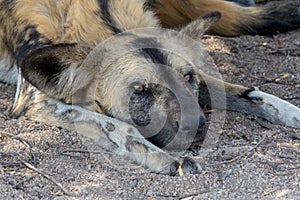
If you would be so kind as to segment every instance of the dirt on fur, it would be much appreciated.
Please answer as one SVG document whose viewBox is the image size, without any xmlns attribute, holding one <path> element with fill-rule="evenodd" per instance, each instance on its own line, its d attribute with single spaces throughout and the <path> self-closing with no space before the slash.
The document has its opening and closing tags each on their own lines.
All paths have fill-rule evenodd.
<svg viewBox="0 0 300 200">
<path fill-rule="evenodd" d="M 25 118 L 13 119 L 7 117 L 6 111 L 13 101 L 15 86 L 0 84 L 0 199 L 146 199 L 150 200 L 161 199 L 277 199 L 300 199 L 300 131 L 295 129 L 269 123 L 253 116 L 231 112 L 227 112 L 226 122 L 217 143 L 208 155 L 188 155 L 200 163 L 203 169 L 202 174 L 178 176 L 174 177 L 154 174 L 119 157 L 105 152 L 98 147 L 95 143 L 72 132 L 31 121 Z M 300 30 L 270 37 L 260 36 L 246 36 L 230 38 L 206 35 L 203 40 L 206 47 L 226 81 L 251 87 L 253 86 L 287 100 L 300 107 Z"/>
</svg>

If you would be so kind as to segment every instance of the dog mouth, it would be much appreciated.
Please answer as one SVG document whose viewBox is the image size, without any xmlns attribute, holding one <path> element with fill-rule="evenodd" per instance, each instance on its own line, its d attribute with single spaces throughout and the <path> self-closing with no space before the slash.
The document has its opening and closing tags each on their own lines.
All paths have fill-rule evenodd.
<svg viewBox="0 0 300 200">
<path fill-rule="evenodd" d="M 203 141 L 204 141 L 207 134 L 208 129 L 209 125 L 210 124 L 206 123 L 205 124 L 199 127 L 198 128 L 197 132 L 193 134 L 193 133 L 186 135 L 186 133 L 177 133 L 173 136 L 172 140 L 168 142 L 169 143 L 164 146 L 164 149 L 170 152 L 177 152 L 181 151 L 187 152 L 185 151 L 191 152 L 194 154 L 198 154 L 198 153 L 202 147 Z"/>
<path fill-rule="evenodd" d="M 201 128 L 201 132 L 198 132 L 193 141 L 190 145 L 188 149 L 186 150 L 189 152 L 193 153 L 194 155 L 198 155 L 200 150 L 203 146 L 203 143 L 207 134 L 209 126 L 209 123 L 207 123 L 203 126 L 199 128 Z"/>
<path fill-rule="evenodd" d="M 155 145 L 167 151 L 172 152 L 184 151 L 194 149 L 199 149 L 199 148 L 204 140 L 208 127 L 206 123 L 202 126 L 198 127 L 198 130 L 193 133 L 180 132 L 180 130 L 171 128 L 165 127 L 158 133 L 150 137 L 145 138 Z"/>
</svg>

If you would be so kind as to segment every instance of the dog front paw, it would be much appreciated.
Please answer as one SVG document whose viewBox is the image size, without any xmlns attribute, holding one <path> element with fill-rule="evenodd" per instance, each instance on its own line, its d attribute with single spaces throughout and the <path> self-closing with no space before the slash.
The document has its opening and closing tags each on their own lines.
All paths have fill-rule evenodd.
<svg viewBox="0 0 300 200">
<path fill-rule="evenodd" d="M 202 168 L 199 163 L 198 163 L 194 160 L 188 157 L 183 157 L 185 158 L 182 158 L 178 161 L 173 162 L 170 166 L 170 169 L 168 174 L 172 176 L 178 176 L 176 175 L 182 176 L 186 174 L 197 174 L 201 172 L 202 170 Z"/>
</svg>

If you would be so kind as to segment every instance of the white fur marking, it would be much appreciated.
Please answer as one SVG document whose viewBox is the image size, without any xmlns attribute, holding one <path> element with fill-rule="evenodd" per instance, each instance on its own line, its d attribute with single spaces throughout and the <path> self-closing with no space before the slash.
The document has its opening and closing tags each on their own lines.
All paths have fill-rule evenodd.
<svg viewBox="0 0 300 200">
<path fill-rule="evenodd" d="M 296 128 L 300 128 L 300 108 L 294 105 L 275 96 L 264 92 L 258 91 L 253 91 L 248 94 L 249 97 L 254 98 L 261 98 L 263 104 L 261 105 L 260 106 L 264 112 L 270 114 L 273 118 L 275 122 L 278 122 L 288 126 Z"/>
</svg>

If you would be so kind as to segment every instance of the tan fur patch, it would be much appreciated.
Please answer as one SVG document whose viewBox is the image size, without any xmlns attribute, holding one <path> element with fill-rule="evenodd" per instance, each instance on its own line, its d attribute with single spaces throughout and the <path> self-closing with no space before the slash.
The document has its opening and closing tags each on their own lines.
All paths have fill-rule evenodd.
<svg viewBox="0 0 300 200">
<path fill-rule="evenodd" d="M 187 23 L 198 18 L 200 16 L 208 12 L 217 11 L 221 12 L 222 18 L 217 24 L 212 27 L 211 31 L 224 35 L 236 35 L 240 34 L 239 27 L 244 26 L 248 26 L 252 24 L 259 23 L 255 17 L 259 14 L 259 10 L 255 8 L 244 8 L 240 7 L 233 3 L 220 0 L 191 0 L 187 1 L 177 0 L 161 0 L 157 7 L 155 8 L 157 11 L 157 15 L 163 25 L 167 27 L 172 27 Z"/>
<path fill-rule="evenodd" d="M 100 10 L 95 0 L 87 0 L 83 1 L 79 0 L 67 0 L 63 1 L 55 0 L 18 0 L 15 10 L 16 10 L 16 16 L 21 19 L 27 20 L 29 23 L 38 25 L 38 31 L 55 43 L 60 43 L 64 42 L 69 43 L 79 42 L 88 43 L 92 43 L 98 41 L 111 35 L 111 31 L 107 28 L 101 18 L 95 14 Z"/>
</svg>

